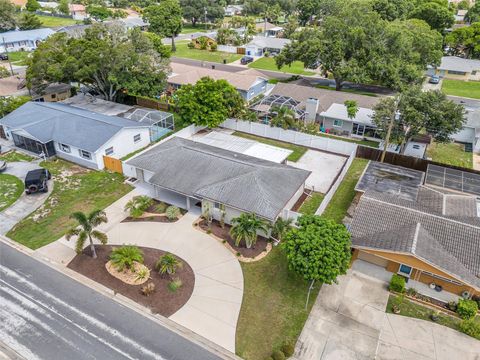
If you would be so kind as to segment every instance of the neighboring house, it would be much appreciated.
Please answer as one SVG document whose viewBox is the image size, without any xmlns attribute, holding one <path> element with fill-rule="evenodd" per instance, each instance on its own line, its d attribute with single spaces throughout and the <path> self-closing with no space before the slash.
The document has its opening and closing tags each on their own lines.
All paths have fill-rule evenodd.
<svg viewBox="0 0 480 360">
<path fill-rule="evenodd" d="M 48 157 L 56 156 L 93 169 L 104 169 L 104 156 L 114 157 L 118 159 L 134 151 L 141 149 L 150 143 L 149 126 L 130 120 L 118 117 L 104 115 L 58 103 L 28 102 L 0 120 L 0 125 L 3 129 L 0 133 L 4 134 L 7 139 L 13 141 L 14 145 L 37 154 L 43 153 Z"/>
<path fill-rule="evenodd" d="M 229 5 L 225 7 L 225 16 L 238 16 L 242 14 L 243 9 L 243 5 Z"/>
<path fill-rule="evenodd" d="M 27 0 L 10 0 L 10 2 L 16 6 L 17 6 L 21 9 L 23 9 L 25 6 L 27 2 Z"/>
<path fill-rule="evenodd" d="M 236 88 L 245 100 L 249 101 L 259 95 L 264 93 L 266 90 L 268 81 L 266 78 L 258 76 L 258 72 L 250 72 L 250 70 L 246 70 L 238 72 L 230 72 L 217 70 L 194 66 L 185 65 L 173 62 L 170 65 L 172 72 L 170 76 L 167 80 L 171 90 L 177 89 L 183 85 L 190 84 L 194 84 L 203 77 L 209 77 L 216 80 L 223 79 L 227 81 Z"/>
<path fill-rule="evenodd" d="M 206 49 L 210 50 L 212 45 L 216 45 L 217 44 L 216 39 L 216 33 L 214 34 L 206 34 L 198 33 L 200 34 L 196 34 L 192 35 L 191 40 L 192 43 L 195 49 L 203 49 L 202 48 L 202 45 L 206 46 L 203 48 L 205 50 Z"/>
<path fill-rule="evenodd" d="M 283 33 L 283 27 L 277 26 L 267 29 L 267 30 L 264 35 L 266 37 L 282 37 Z"/>
<path fill-rule="evenodd" d="M 70 13 L 75 20 L 83 20 L 88 17 L 85 6 L 81 4 L 69 4 L 69 7 Z"/>
<path fill-rule="evenodd" d="M 147 30 L 149 24 L 142 19 L 141 17 L 137 16 L 127 16 L 129 17 L 117 20 L 119 22 L 125 25 L 127 29 L 139 28 L 143 31 Z"/>
<path fill-rule="evenodd" d="M 465 107 L 466 113 L 466 120 L 464 125 L 462 129 L 457 133 L 451 136 L 454 141 L 470 145 L 473 151 L 480 151 L 480 101 L 476 100 L 469 100 L 458 98 L 452 100 L 457 103 L 461 103 Z"/>
<path fill-rule="evenodd" d="M 352 235 L 353 259 L 360 259 L 402 276 L 407 280 L 407 287 L 412 287 L 418 290 L 422 283 L 428 285 L 433 284 L 437 291 L 444 290 L 459 296 L 467 297 L 480 295 L 480 221 L 477 211 L 477 200 L 475 196 L 451 192 L 441 188 L 431 188 L 421 184 L 414 199 L 405 199 L 396 194 L 368 190 L 361 196 L 349 228 Z"/>
<path fill-rule="evenodd" d="M 71 92 L 72 86 L 68 84 L 62 83 L 54 83 L 48 85 L 43 91 L 36 93 L 34 90 L 32 93 L 32 100 L 38 102 L 55 102 L 62 101 L 71 97 Z"/>
<path fill-rule="evenodd" d="M 157 198 L 173 196 L 183 199 L 184 208 L 189 209 L 200 202 L 204 211 L 209 208 L 214 218 L 220 220 L 224 210 L 224 221 L 229 224 L 233 218 L 245 212 L 252 213 L 271 222 L 292 208 L 303 193 L 306 179 L 311 173 L 304 170 L 238 153 L 178 137 L 172 138 L 151 148 L 127 161 L 126 165 L 132 167 L 131 171 L 140 182 L 152 190 Z"/>
<path fill-rule="evenodd" d="M 70 37 L 75 38 L 79 38 L 84 36 L 85 32 L 85 30 L 91 26 L 92 25 L 83 24 L 79 24 L 75 25 L 72 25 L 59 28 L 56 32 L 65 33 Z"/>
<path fill-rule="evenodd" d="M 291 42 L 289 39 L 285 39 L 272 37 L 256 36 L 245 46 L 245 51 L 246 55 L 253 56 L 264 56 L 265 53 L 272 54 L 277 54 L 281 52 L 285 45 Z"/>
<path fill-rule="evenodd" d="M 40 42 L 56 32 L 49 28 L 39 28 L 39 29 L 20 31 L 11 31 L 5 32 L 1 34 L 0 49 L 0 53 L 4 52 L 21 51 L 31 51 L 35 50 Z"/>
<path fill-rule="evenodd" d="M 56 2 L 44 2 L 38 1 L 39 4 L 43 10 L 48 9 L 55 9 L 57 8 L 59 4 Z"/>
<path fill-rule="evenodd" d="M 455 22 L 458 23 L 463 23 L 464 21 L 465 16 L 468 11 L 469 10 L 458 10 L 456 15 L 455 16 Z"/>
<path fill-rule="evenodd" d="M 443 78 L 467 81 L 471 80 L 480 81 L 480 60 L 467 59 L 454 56 L 443 56 L 440 65 L 436 68 L 430 68 L 427 73 L 429 75 L 437 75 Z"/>
<path fill-rule="evenodd" d="M 426 154 L 426 150 L 431 143 L 432 139 L 430 135 L 417 135 L 408 140 L 403 150 L 403 155 L 411 156 L 419 158 L 425 158 Z"/>
</svg>

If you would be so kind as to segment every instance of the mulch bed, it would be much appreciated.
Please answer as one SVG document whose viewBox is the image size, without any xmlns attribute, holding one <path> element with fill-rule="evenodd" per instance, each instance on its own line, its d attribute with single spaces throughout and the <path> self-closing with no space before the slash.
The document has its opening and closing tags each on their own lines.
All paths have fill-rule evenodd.
<svg viewBox="0 0 480 360">
<path fill-rule="evenodd" d="M 213 220 L 211 227 L 211 233 L 216 236 L 222 239 L 227 241 L 230 246 L 244 257 L 249 258 L 254 258 L 263 252 L 264 252 L 267 247 L 268 242 L 266 238 L 261 236 L 258 236 L 256 244 L 249 249 L 246 248 L 244 243 L 242 242 L 239 247 L 235 246 L 235 242 L 233 238 L 229 234 L 231 226 L 226 223 L 223 229 L 217 220 Z M 206 221 L 202 220 L 198 225 L 202 230 L 207 231 L 208 229 L 208 225 Z"/>
<path fill-rule="evenodd" d="M 183 266 L 179 268 L 173 277 L 181 280 L 183 284 L 180 288 L 173 292 L 168 289 L 168 285 L 171 280 L 167 275 L 162 277 L 154 268 L 155 264 L 159 258 L 167 252 L 152 248 L 140 247 L 144 254 L 144 263 L 151 271 L 151 279 L 141 285 L 129 285 L 116 278 L 109 274 L 105 267 L 114 246 L 108 245 L 97 245 L 96 248 L 98 259 L 93 259 L 90 255 L 90 247 L 87 247 L 82 254 L 76 255 L 74 259 L 68 264 L 69 268 L 129 298 L 138 303 L 151 309 L 152 312 L 160 314 L 166 317 L 170 316 L 180 309 L 189 299 L 193 291 L 195 281 L 195 277 L 193 271 L 189 265 L 181 259 Z M 141 287 L 151 282 L 155 283 L 155 292 L 148 296 L 144 296 L 141 292 Z"/>
<path fill-rule="evenodd" d="M 153 204 L 144 212 L 147 213 L 152 214 L 152 215 L 141 217 L 136 218 L 129 216 L 120 222 L 152 222 L 167 223 L 171 223 L 175 222 L 179 220 L 179 218 L 172 220 L 168 219 L 165 215 L 154 215 L 157 214 L 162 214 L 157 211 L 157 207 L 161 202 L 157 200 L 153 199 Z M 179 208 L 181 215 L 180 217 L 187 213 L 187 211 L 183 209 Z M 170 204 L 166 203 L 166 207 L 172 206 Z"/>
<path fill-rule="evenodd" d="M 308 195 L 305 193 L 304 192 L 293 206 L 291 210 L 297 212 L 299 212 L 298 211 L 306 199 L 307 199 Z"/>
</svg>

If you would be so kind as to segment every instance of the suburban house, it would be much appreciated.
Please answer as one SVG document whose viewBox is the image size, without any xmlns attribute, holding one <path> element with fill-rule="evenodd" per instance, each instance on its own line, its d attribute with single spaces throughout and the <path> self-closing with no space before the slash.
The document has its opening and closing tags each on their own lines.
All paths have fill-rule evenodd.
<svg viewBox="0 0 480 360">
<path fill-rule="evenodd" d="M 249 69 L 238 72 L 230 72 L 194 66 L 185 65 L 173 62 L 170 65 L 172 72 L 167 81 L 168 82 L 171 92 L 186 84 L 194 84 L 203 77 L 209 77 L 216 80 L 223 79 L 227 81 L 238 90 L 244 99 L 248 101 L 265 92 L 267 88 L 268 79 L 264 77 L 259 76 L 258 72 Z"/>
<path fill-rule="evenodd" d="M 196 49 L 202 49 L 203 44 L 205 46 L 203 49 L 211 49 L 211 45 L 217 44 L 216 39 L 216 34 L 199 33 L 197 34 L 193 34 L 191 37 L 191 42 Z"/>
<path fill-rule="evenodd" d="M 56 2 L 52 2 L 44 1 L 46 2 L 40 1 L 38 1 L 39 4 L 41 8 L 45 11 L 47 9 L 53 9 L 51 10 L 57 9 L 59 4 Z"/>
<path fill-rule="evenodd" d="M 266 37 L 282 37 L 283 31 L 283 27 L 277 26 L 267 29 L 264 35 Z"/>
<path fill-rule="evenodd" d="M 253 213 L 262 218 L 271 222 L 292 208 L 303 193 L 305 182 L 311 172 L 289 166 L 269 161 L 178 137 L 173 137 L 152 147 L 127 161 L 124 168 L 131 166 L 130 172 L 143 186 L 147 186 L 156 198 L 163 199 L 174 196 L 179 199 L 185 209 L 201 205 L 204 212 L 208 208 L 213 217 L 218 220 L 223 216 L 226 223 L 230 223 L 232 219 L 244 212 Z"/>
<path fill-rule="evenodd" d="M 15 146 L 37 154 L 43 153 L 46 157 L 56 156 L 93 169 L 104 169 L 104 156 L 112 157 L 118 159 L 134 151 L 141 149 L 150 143 L 149 126 L 138 122 L 119 117 L 104 115 L 58 103 L 28 102 L 0 120 L 0 136 L 12 141 Z"/>
<path fill-rule="evenodd" d="M 32 90 L 32 100 L 38 102 L 55 102 L 62 101 L 70 97 L 71 95 L 72 86 L 70 84 L 60 83 L 51 83 L 46 88 L 41 91 L 36 92 Z"/>
<path fill-rule="evenodd" d="M 88 17 L 86 12 L 86 8 L 84 5 L 80 4 L 69 4 L 69 7 L 70 13 L 75 20 L 83 20 Z"/>
<path fill-rule="evenodd" d="M 451 99 L 455 102 L 460 103 L 462 100 L 462 104 L 465 108 L 466 112 L 466 120 L 464 124 L 462 129 L 457 133 L 452 136 L 453 140 L 460 143 L 464 143 L 466 147 L 473 151 L 480 151 L 480 101 L 476 100 L 470 100 L 466 101 L 462 99 Z"/>
<path fill-rule="evenodd" d="M 65 33 L 70 37 L 75 38 L 79 38 L 85 35 L 85 30 L 91 26 L 92 25 L 84 24 L 78 24 L 76 25 L 71 25 L 62 27 L 57 30 L 57 32 Z"/>
<path fill-rule="evenodd" d="M 441 60 L 441 64 L 436 68 L 430 68 L 427 73 L 429 75 L 437 75 L 443 78 L 467 81 L 471 80 L 480 81 L 480 60 L 468 59 L 463 58 L 455 56 L 444 56 Z"/>
<path fill-rule="evenodd" d="M 370 162 L 356 188 L 362 191 L 351 222 L 348 227 L 352 235 L 353 258 L 365 261 L 383 270 L 403 276 L 408 282 L 407 286 L 412 287 L 419 291 L 428 287 L 438 292 L 445 290 L 458 296 L 468 297 L 480 294 L 480 219 L 478 215 L 478 200 L 475 196 L 437 186 L 422 184 L 424 180 L 424 173 L 391 165 Z"/>
<path fill-rule="evenodd" d="M 236 5 L 232 4 L 225 7 L 225 16 L 237 16 L 242 14 L 243 9 L 243 5 Z"/>
<path fill-rule="evenodd" d="M 55 31 L 49 28 L 39 28 L 39 29 L 20 31 L 8 31 L 1 34 L 2 40 L 0 43 L 0 53 L 4 52 L 21 51 L 31 51 L 35 50 L 40 42 L 41 42 L 51 35 L 55 33 Z"/>
<path fill-rule="evenodd" d="M 263 56 L 266 54 L 270 54 L 274 53 L 278 55 L 285 46 L 291 42 L 289 39 L 285 39 L 273 37 L 255 36 L 245 47 L 245 51 L 246 55 L 253 56 Z"/>
</svg>

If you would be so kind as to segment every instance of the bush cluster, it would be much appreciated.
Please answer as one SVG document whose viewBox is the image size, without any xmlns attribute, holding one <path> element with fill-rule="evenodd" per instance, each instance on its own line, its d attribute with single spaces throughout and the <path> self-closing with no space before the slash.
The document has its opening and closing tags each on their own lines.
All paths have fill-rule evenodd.
<svg viewBox="0 0 480 360">
<path fill-rule="evenodd" d="M 478 305 L 476 301 L 465 299 L 461 299 L 458 301 L 457 308 L 457 312 L 460 317 L 465 320 L 472 319 L 476 314 L 478 310 Z"/>
<path fill-rule="evenodd" d="M 389 289 L 390 291 L 394 291 L 400 293 L 406 292 L 405 291 L 405 278 L 397 274 L 393 274 L 389 285 Z"/>
<path fill-rule="evenodd" d="M 293 344 L 289 342 L 286 342 L 282 345 L 281 350 L 275 350 L 273 351 L 271 356 L 266 359 L 267 360 L 284 360 L 291 357 L 294 353 L 295 348 L 294 344 Z"/>
<path fill-rule="evenodd" d="M 480 324 L 477 323 L 472 319 L 468 320 L 465 320 L 460 323 L 460 331 L 464 333 L 477 339 L 480 339 Z"/>
</svg>

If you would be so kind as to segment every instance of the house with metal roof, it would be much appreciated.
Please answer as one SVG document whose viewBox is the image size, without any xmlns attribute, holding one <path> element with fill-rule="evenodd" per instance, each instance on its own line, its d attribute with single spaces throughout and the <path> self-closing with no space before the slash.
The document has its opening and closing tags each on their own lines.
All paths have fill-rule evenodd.
<svg viewBox="0 0 480 360">
<path fill-rule="evenodd" d="M 36 49 L 39 43 L 45 40 L 46 38 L 55 33 L 55 31 L 49 28 L 39 28 L 39 29 L 20 31 L 10 31 L 2 33 L 1 36 L 2 38 L 0 42 L 0 53 L 6 52 L 19 51 L 32 51 Z"/>
<path fill-rule="evenodd" d="M 361 196 L 355 208 L 352 221 L 349 225 L 354 251 L 354 259 L 362 260 L 393 273 L 403 276 L 407 281 L 407 287 L 412 287 L 419 291 L 423 288 L 432 290 L 429 295 L 438 293 L 437 298 L 445 298 L 442 291 L 459 296 L 467 297 L 480 295 L 480 219 L 478 215 L 478 202 L 475 196 L 441 187 L 420 184 L 416 186 L 418 176 L 410 177 L 410 171 L 389 175 L 377 174 L 374 178 L 387 178 L 385 184 L 380 186 L 369 177 L 359 181 L 365 191 Z M 383 185 L 387 186 L 393 191 L 383 191 Z M 395 187 L 390 185 L 400 178 Z M 406 184 L 407 192 L 403 194 L 405 187 L 401 184 Z M 381 172 L 381 168 L 375 167 L 376 172 Z"/>
<path fill-rule="evenodd" d="M 280 53 L 285 46 L 291 42 L 291 40 L 282 38 L 272 37 L 259 36 L 255 36 L 245 47 L 246 55 L 253 56 L 263 56 L 267 53 Z"/>
<path fill-rule="evenodd" d="M 104 156 L 118 159 L 132 152 L 144 147 L 150 143 L 149 125 L 147 124 L 115 116 L 109 116 L 59 103 L 28 102 L 0 120 L 1 135 L 12 142 L 12 145 L 42 156 L 51 157 L 56 156 L 93 169 L 101 169 L 105 167 Z"/>
<path fill-rule="evenodd" d="M 450 79 L 462 80 L 467 81 L 471 80 L 480 81 L 480 60 L 470 59 L 463 58 L 455 56 L 444 56 L 441 60 L 441 64 L 436 68 L 431 68 L 427 71 L 429 75 L 437 75 L 443 78 Z"/>
<path fill-rule="evenodd" d="M 226 223 L 230 223 L 231 219 L 244 212 L 253 213 L 266 220 L 274 222 L 277 217 L 282 216 L 291 209 L 303 193 L 306 179 L 310 175 L 308 171 L 209 145 L 178 137 L 173 137 L 128 160 L 125 165 L 132 167 L 140 184 L 149 188 L 151 193 L 161 201 L 170 196 L 181 197 L 185 210 L 201 204 L 203 211 L 208 207 L 213 217 L 219 221 L 223 216 Z"/>
</svg>

